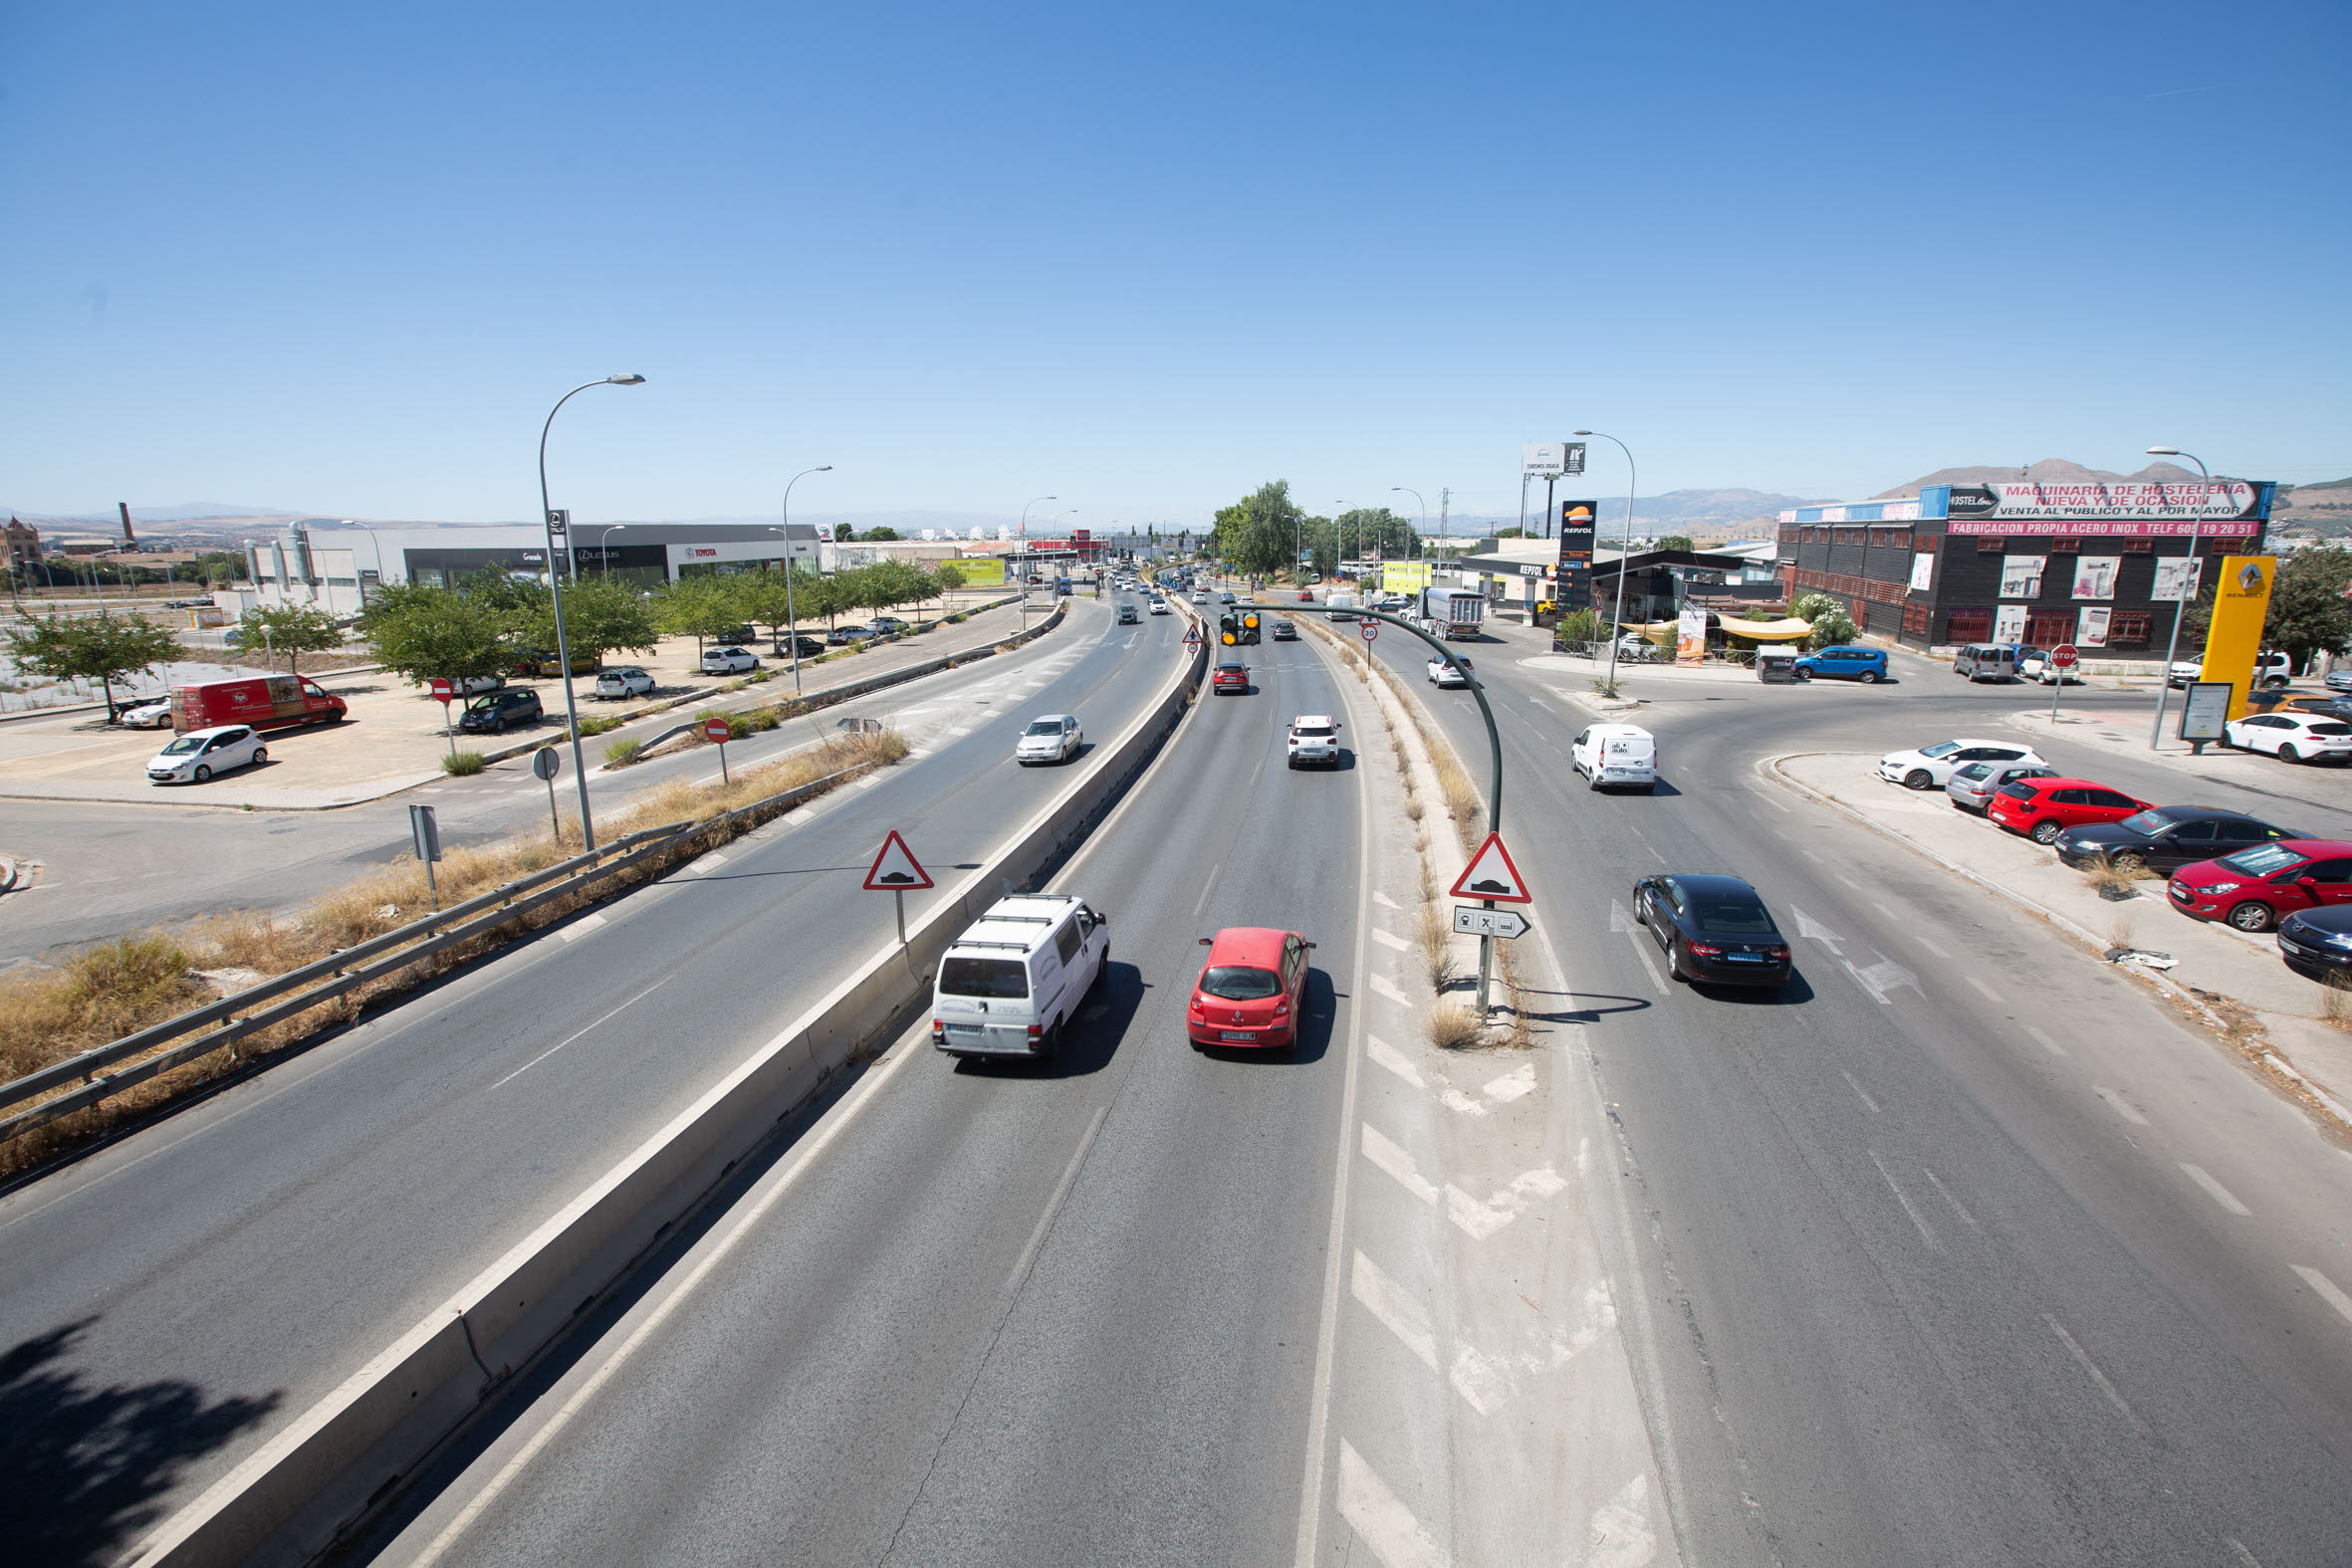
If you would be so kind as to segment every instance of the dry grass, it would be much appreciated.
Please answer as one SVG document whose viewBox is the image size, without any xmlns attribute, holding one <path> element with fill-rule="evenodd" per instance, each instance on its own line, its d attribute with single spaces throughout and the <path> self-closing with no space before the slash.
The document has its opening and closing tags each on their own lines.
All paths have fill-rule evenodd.
<svg viewBox="0 0 2352 1568">
<path fill-rule="evenodd" d="M 2104 894 L 2112 892 L 2136 893 L 2140 883 L 2159 879 L 2158 874 L 2145 868 L 2125 869 L 2102 862 L 2084 869 L 2082 874 L 2085 881 L 2091 888 Z"/>
<path fill-rule="evenodd" d="M 1456 976 L 1451 924 L 1437 903 L 1424 903 L 1418 914 L 1416 928 L 1416 943 L 1427 981 L 1433 991 L 1441 992 Z"/>
<path fill-rule="evenodd" d="M 137 934 L 82 955 L 58 971 L 0 980 L 0 1081 L 9 1080 L 173 1017 L 216 995 L 198 971 L 243 971 L 264 977 L 288 973 L 427 915 L 434 905 L 422 864 L 402 859 L 321 896 L 291 919 L 247 909 L 211 916 L 176 931 Z M 253 1035 L 231 1052 L 221 1050 L 0 1146 L 0 1175 L 20 1171 L 235 1069 L 239 1057 L 267 1056 L 330 1024 L 353 1018 L 372 1000 L 397 994 L 667 868 L 766 818 L 755 812 L 720 829 L 682 835 L 674 851 L 650 857 L 591 890 L 554 901 L 475 939 Z M 681 821 L 699 823 L 837 773 L 851 778 L 904 757 L 908 745 L 895 731 L 832 736 L 821 746 L 738 772 L 726 786 L 673 779 L 633 797 L 602 823 L 607 843 L 639 828 Z M 560 838 L 544 831 L 449 852 L 433 875 L 443 908 L 487 892 L 580 852 L 577 818 L 564 821 Z"/>
<path fill-rule="evenodd" d="M 1450 749 L 1440 740 L 1431 745 L 1433 760 L 1448 813 L 1466 850 L 1474 846 L 1477 840 L 1477 826 L 1483 807 L 1476 787 Z"/>
<path fill-rule="evenodd" d="M 1441 1002 L 1431 1009 L 1425 1020 L 1426 1035 L 1431 1044 L 1442 1050 L 1456 1051 L 1469 1048 L 1479 1043 L 1484 1033 L 1483 1025 L 1470 1008 L 1459 1003 Z"/>
</svg>

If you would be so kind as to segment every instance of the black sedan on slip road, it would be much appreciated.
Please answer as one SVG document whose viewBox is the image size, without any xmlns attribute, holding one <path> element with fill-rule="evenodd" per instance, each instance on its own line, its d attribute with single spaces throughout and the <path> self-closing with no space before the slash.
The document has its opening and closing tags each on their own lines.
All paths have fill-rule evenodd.
<svg viewBox="0 0 2352 1568">
<path fill-rule="evenodd" d="M 1648 930 L 1668 957 L 1669 975 L 1676 980 L 1714 984 L 1776 987 L 1784 985 L 1792 974 L 1791 949 L 1751 884 L 1729 875 L 1679 873 L 1641 879 L 1633 887 L 1633 918 Z"/>
<path fill-rule="evenodd" d="M 2194 806 L 2157 806 L 2109 823 L 2087 824 L 2067 829 L 2053 841 L 2059 860 L 2070 868 L 2085 869 L 2105 864 L 2127 872 L 2145 868 L 2167 872 L 2204 860 L 2216 859 L 2258 844 L 2306 835 L 2226 809 Z"/>
</svg>

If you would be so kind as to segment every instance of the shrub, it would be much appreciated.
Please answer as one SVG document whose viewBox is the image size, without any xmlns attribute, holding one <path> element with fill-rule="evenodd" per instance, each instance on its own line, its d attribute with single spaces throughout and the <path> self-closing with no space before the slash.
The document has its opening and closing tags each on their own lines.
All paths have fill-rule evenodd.
<svg viewBox="0 0 2352 1568">
<path fill-rule="evenodd" d="M 751 712 L 744 716 L 747 728 L 751 733 L 765 733 L 775 730 L 782 723 L 782 715 L 774 708 L 762 708 Z"/>
<path fill-rule="evenodd" d="M 641 750 L 641 742 L 634 740 L 626 740 L 613 743 L 607 747 L 603 755 L 605 766 L 609 768 L 624 767 L 634 762 Z"/>
<path fill-rule="evenodd" d="M 773 678 L 772 672 L 764 668 L 752 672 L 744 678 L 743 684 L 747 685 L 767 682 Z"/>
<path fill-rule="evenodd" d="M 1459 1050 L 1477 1043 L 1484 1030 L 1474 1011 L 1465 1005 L 1450 1002 L 1438 1004 L 1426 1017 L 1426 1033 L 1431 1044 L 1443 1050 Z"/>
<path fill-rule="evenodd" d="M 591 738 L 618 729 L 628 721 L 616 716 L 601 716 L 583 720 L 578 730 L 583 739 Z"/>
<path fill-rule="evenodd" d="M 482 773 L 488 764 L 483 754 L 472 752 L 458 752 L 443 757 L 441 765 L 446 775 L 454 777 L 469 777 Z"/>
</svg>

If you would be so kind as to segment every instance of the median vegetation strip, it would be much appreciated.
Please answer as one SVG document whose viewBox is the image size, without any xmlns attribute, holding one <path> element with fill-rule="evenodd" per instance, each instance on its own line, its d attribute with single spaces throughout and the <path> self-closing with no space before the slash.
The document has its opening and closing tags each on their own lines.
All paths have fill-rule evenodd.
<svg viewBox="0 0 2352 1568">
<path fill-rule="evenodd" d="M 130 936 L 80 956 L 58 971 L 0 979 L 0 1080 L 11 1081 L 168 1020 L 215 999 L 304 967 L 415 921 L 442 907 L 485 893 L 580 853 L 577 819 L 565 820 L 562 840 L 544 831 L 451 851 L 435 868 L 430 888 L 422 864 L 406 859 L 327 893 L 289 917 L 250 909 L 213 916 L 184 927 Z M 513 920 L 187 1063 L 0 1143 L 0 1176 L 13 1175 L 199 1090 L 208 1083 L 357 1016 L 376 1000 L 391 998 L 612 894 L 659 876 L 685 859 L 750 830 L 788 807 L 740 811 L 822 783 L 832 788 L 905 756 L 908 745 L 894 730 L 840 734 L 814 748 L 736 772 L 725 785 L 676 778 L 639 793 L 598 824 L 606 842 L 666 823 L 703 824 L 593 886 L 516 916 Z M 109 1074 L 136 1065 L 133 1058 L 107 1066 Z"/>
</svg>

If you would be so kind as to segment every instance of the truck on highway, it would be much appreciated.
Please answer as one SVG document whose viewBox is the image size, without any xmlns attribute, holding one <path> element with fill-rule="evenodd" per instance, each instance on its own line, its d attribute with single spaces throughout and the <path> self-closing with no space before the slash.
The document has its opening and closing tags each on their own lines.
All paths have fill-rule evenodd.
<svg viewBox="0 0 2352 1568">
<path fill-rule="evenodd" d="M 231 725 L 246 725 L 258 730 L 343 721 L 349 708 L 344 699 L 324 690 L 306 676 L 273 674 L 259 677 L 196 683 L 175 687 L 169 696 L 172 727 L 179 734 Z"/>
<path fill-rule="evenodd" d="M 1485 594 L 1469 589 L 1431 586 L 1419 590 L 1414 611 L 1424 630 L 1450 640 L 1476 640 L 1480 638 L 1487 600 Z"/>
</svg>

